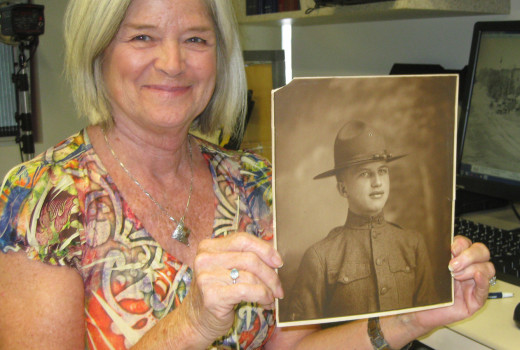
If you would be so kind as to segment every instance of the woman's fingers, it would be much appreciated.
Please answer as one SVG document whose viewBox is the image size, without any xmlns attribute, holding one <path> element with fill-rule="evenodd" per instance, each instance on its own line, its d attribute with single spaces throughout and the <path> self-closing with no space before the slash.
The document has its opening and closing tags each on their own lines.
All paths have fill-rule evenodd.
<svg viewBox="0 0 520 350">
<path fill-rule="evenodd" d="M 283 263 L 280 256 L 277 251 L 273 248 L 272 244 L 247 233 L 237 233 L 221 238 L 202 241 L 199 246 L 196 258 L 194 264 L 194 269 L 196 273 L 200 273 L 208 271 L 214 271 L 224 267 L 230 273 L 232 269 L 236 269 L 242 274 L 246 272 L 256 277 L 256 284 L 262 284 L 269 289 L 276 298 L 283 298 L 284 294 L 280 280 L 274 268 L 280 267 Z M 231 276 L 224 277 L 227 282 L 232 282 Z"/>
<path fill-rule="evenodd" d="M 483 263 L 475 263 L 463 269 L 458 271 L 452 272 L 452 276 L 457 280 L 462 281 L 466 280 L 473 279 L 477 273 L 481 274 L 483 278 L 487 278 L 488 282 L 495 274 L 495 270 L 494 265 L 490 262 L 485 262 Z"/>
<path fill-rule="evenodd" d="M 240 271 L 235 284 L 229 275 L 229 271 L 222 270 L 217 273 L 203 273 L 197 276 L 198 278 L 197 282 L 199 287 L 203 292 L 206 307 L 210 307 L 221 305 L 225 307 L 231 307 L 244 301 L 256 303 L 269 309 L 274 302 L 275 297 L 271 289 L 266 287 L 255 275 L 245 271 Z"/>
<path fill-rule="evenodd" d="M 201 252 L 205 251 L 230 252 L 250 252 L 255 254 L 266 264 L 274 268 L 280 268 L 283 264 L 281 257 L 271 243 L 263 240 L 253 235 L 245 233 L 235 233 L 224 237 L 216 239 L 211 239 L 200 242 L 198 250 Z"/>
<path fill-rule="evenodd" d="M 451 246 L 451 249 L 453 256 L 457 256 L 464 250 L 470 247 L 472 243 L 472 241 L 468 238 L 467 237 L 458 235 L 459 236 L 455 236 L 453 242 Z"/>
<path fill-rule="evenodd" d="M 273 268 L 281 266 L 281 258 L 271 244 L 249 234 L 234 234 L 226 237 L 202 241 L 199 244 L 193 267 L 194 276 L 187 299 L 182 305 L 190 316 L 192 323 L 204 336 L 217 338 L 229 330 L 235 317 L 235 306 L 242 302 L 256 303 L 266 309 L 273 309 L 275 298 L 284 296 L 279 277 Z M 238 270 L 238 275 L 231 274 L 234 269 Z"/>
<path fill-rule="evenodd" d="M 236 305 L 242 302 L 256 303 L 260 306 L 269 309 L 273 308 L 275 298 L 283 298 L 283 290 L 278 275 L 274 269 L 282 265 L 282 261 L 279 255 L 269 242 L 264 241 L 252 235 L 244 233 L 237 233 L 222 238 L 200 241 L 193 266 L 194 276 L 190 292 L 191 305 L 200 325 L 209 330 L 226 329 L 234 319 L 234 309 Z M 238 277 L 230 274 L 235 268 L 238 272 Z"/>
<path fill-rule="evenodd" d="M 458 273 L 465 269 L 469 266 L 476 263 L 481 263 L 488 262 L 490 258 L 490 254 L 488 248 L 484 244 L 480 243 L 475 243 L 471 244 L 471 241 L 465 237 L 457 236 L 454 241 L 452 245 L 452 252 L 454 257 L 451 260 L 449 264 L 449 268 L 452 273 Z"/>
<path fill-rule="evenodd" d="M 237 269 L 239 276 L 235 281 L 238 283 L 248 282 L 248 284 L 262 284 L 270 290 L 276 298 L 284 298 L 282 286 L 280 281 L 278 275 L 273 268 L 265 264 L 261 258 L 254 253 L 248 252 L 218 252 L 212 251 L 199 253 L 195 260 L 195 270 L 201 273 L 213 271 L 224 268 L 226 273 L 220 276 L 221 280 L 226 284 L 232 284 L 233 280 L 231 273 L 231 269 Z"/>
<path fill-rule="evenodd" d="M 466 309 L 470 315 L 483 305 L 487 298 L 489 287 L 489 280 L 494 276 L 496 272 L 493 264 L 489 261 L 490 255 L 488 248 L 483 243 L 473 243 L 466 237 L 456 236 L 452 247 L 453 259 L 449 262 L 449 267 L 452 275 L 459 285 Z"/>
</svg>

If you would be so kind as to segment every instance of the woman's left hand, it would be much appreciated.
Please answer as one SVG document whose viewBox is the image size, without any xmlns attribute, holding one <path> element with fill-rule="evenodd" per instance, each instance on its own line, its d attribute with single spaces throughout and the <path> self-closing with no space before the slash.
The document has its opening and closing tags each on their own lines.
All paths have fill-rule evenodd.
<svg viewBox="0 0 520 350">
<path fill-rule="evenodd" d="M 193 266 L 194 277 L 188 295 L 178 309 L 183 311 L 187 318 L 188 323 L 201 335 L 201 339 L 206 340 L 209 345 L 215 339 L 225 334 L 230 328 L 235 317 L 235 306 L 244 301 L 254 303 L 265 309 L 274 309 L 275 298 L 283 298 L 283 292 L 282 286 L 275 269 L 282 265 L 282 259 L 270 242 L 265 241 L 248 233 L 240 232 L 216 239 L 206 239 L 199 243 Z M 240 270 L 239 275 L 232 277 L 230 272 L 234 269 Z"/>
<path fill-rule="evenodd" d="M 484 245 L 480 243 L 472 243 L 468 238 L 460 236 L 456 236 L 451 247 L 453 257 L 449 264 L 449 268 L 455 281 L 454 290 L 455 288 L 454 303 L 452 306 L 418 312 L 415 315 L 415 321 L 427 331 L 437 327 L 458 321 L 466 318 L 472 315 L 483 306 L 487 299 L 489 288 L 489 281 L 495 274 L 495 269 L 492 263 L 489 261 L 490 255 L 488 248 Z"/>
</svg>

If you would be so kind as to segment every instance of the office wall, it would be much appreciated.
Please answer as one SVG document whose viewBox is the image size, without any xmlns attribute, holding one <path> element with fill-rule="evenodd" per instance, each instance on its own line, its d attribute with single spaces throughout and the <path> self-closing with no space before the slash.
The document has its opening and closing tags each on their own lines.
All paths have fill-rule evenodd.
<svg viewBox="0 0 520 350">
<path fill-rule="evenodd" d="M 520 0 L 511 0 L 511 15 L 454 17 L 384 21 L 293 27 L 292 55 L 293 59 L 293 77 L 315 76 L 388 74 L 393 63 L 431 63 L 440 64 L 449 69 L 460 69 L 466 64 L 469 54 L 473 24 L 477 21 L 492 20 L 505 20 L 520 19 Z M 248 26 L 242 28 L 243 47 L 249 50 L 265 50 L 281 48 L 280 39 L 276 37 L 272 27 Z M 266 43 L 267 38 L 272 39 Z"/>
<path fill-rule="evenodd" d="M 520 0 L 511 0 L 511 15 L 503 16 L 480 16 L 373 22 L 297 27 L 293 28 L 293 76 L 319 76 L 342 75 L 387 74 L 392 64 L 396 62 L 421 63 L 438 63 L 448 68 L 460 69 L 468 60 L 472 26 L 476 20 L 497 20 L 520 19 Z M 41 152 L 85 125 L 85 121 L 78 119 L 71 101 L 70 93 L 61 75 L 63 55 L 62 18 L 66 2 L 62 0 L 39 0 L 34 3 L 45 5 L 46 31 L 41 37 L 37 57 L 39 100 L 38 111 L 41 117 L 42 140 L 35 145 L 37 154 Z M 244 50 L 272 50 L 281 48 L 280 32 L 277 27 L 249 26 L 241 29 L 241 34 Z M 17 145 L 0 142 L 0 174 L 4 174 L 13 166 L 20 162 L 20 158 Z"/>
</svg>

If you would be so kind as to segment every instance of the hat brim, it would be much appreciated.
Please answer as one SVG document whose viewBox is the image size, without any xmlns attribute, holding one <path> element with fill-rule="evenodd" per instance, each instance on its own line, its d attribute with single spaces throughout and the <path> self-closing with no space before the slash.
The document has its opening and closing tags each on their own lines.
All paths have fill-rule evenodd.
<svg viewBox="0 0 520 350">
<path fill-rule="evenodd" d="M 403 155 L 389 157 L 385 159 L 372 159 L 358 160 L 346 163 L 327 171 L 317 175 L 312 179 L 319 179 L 332 176 L 337 174 L 338 172 L 343 170 L 354 165 L 362 164 L 380 161 L 391 162 L 407 156 L 407 154 L 403 154 Z"/>
</svg>

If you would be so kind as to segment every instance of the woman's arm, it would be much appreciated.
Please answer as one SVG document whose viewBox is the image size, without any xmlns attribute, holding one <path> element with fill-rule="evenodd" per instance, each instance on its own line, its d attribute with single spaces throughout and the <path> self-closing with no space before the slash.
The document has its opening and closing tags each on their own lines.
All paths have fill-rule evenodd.
<svg viewBox="0 0 520 350">
<path fill-rule="evenodd" d="M 277 328 L 272 338 L 266 347 L 266 350 L 287 349 L 373 349 L 368 336 L 368 331 L 367 320 L 363 319 L 347 323 L 342 325 L 321 330 L 318 326 L 305 326 L 297 327 Z M 423 334 L 418 328 L 414 329 L 407 320 L 407 317 L 399 316 L 381 317 L 381 327 L 387 341 L 392 341 L 392 348 L 399 349 L 407 344 L 414 339 Z M 387 333 L 392 336 L 387 338 Z"/>
<path fill-rule="evenodd" d="M 83 282 L 78 272 L 68 267 L 59 267 L 28 259 L 24 252 L 0 254 L 0 347 L 7 349 L 83 349 L 85 345 L 85 324 Z"/>
<path fill-rule="evenodd" d="M 451 248 L 453 256 L 449 266 L 455 281 L 455 298 L 452 306 L 381 318 L 381 328 L 386 340 L 392 348 L 397 349 L 401 348 L 416 338 L 438 327 L 464 319 L 474 314 L 486 301 L 489 288 L 489 279 L 495 275 L 494 267 L 489 261 L 489 250 L 483 245 L 478 243 L 472 244 L 467 238 L 458 236 L 454 240 Z M 340 348 L 349 349 L 373 349 L 368 336 L 366 320 L 360 320 L 324 330 L 320 330 L 316 327 L 278 328 L 266 349 L 288 348 L 293 349 L 336 349 Z"/>
</svg>

